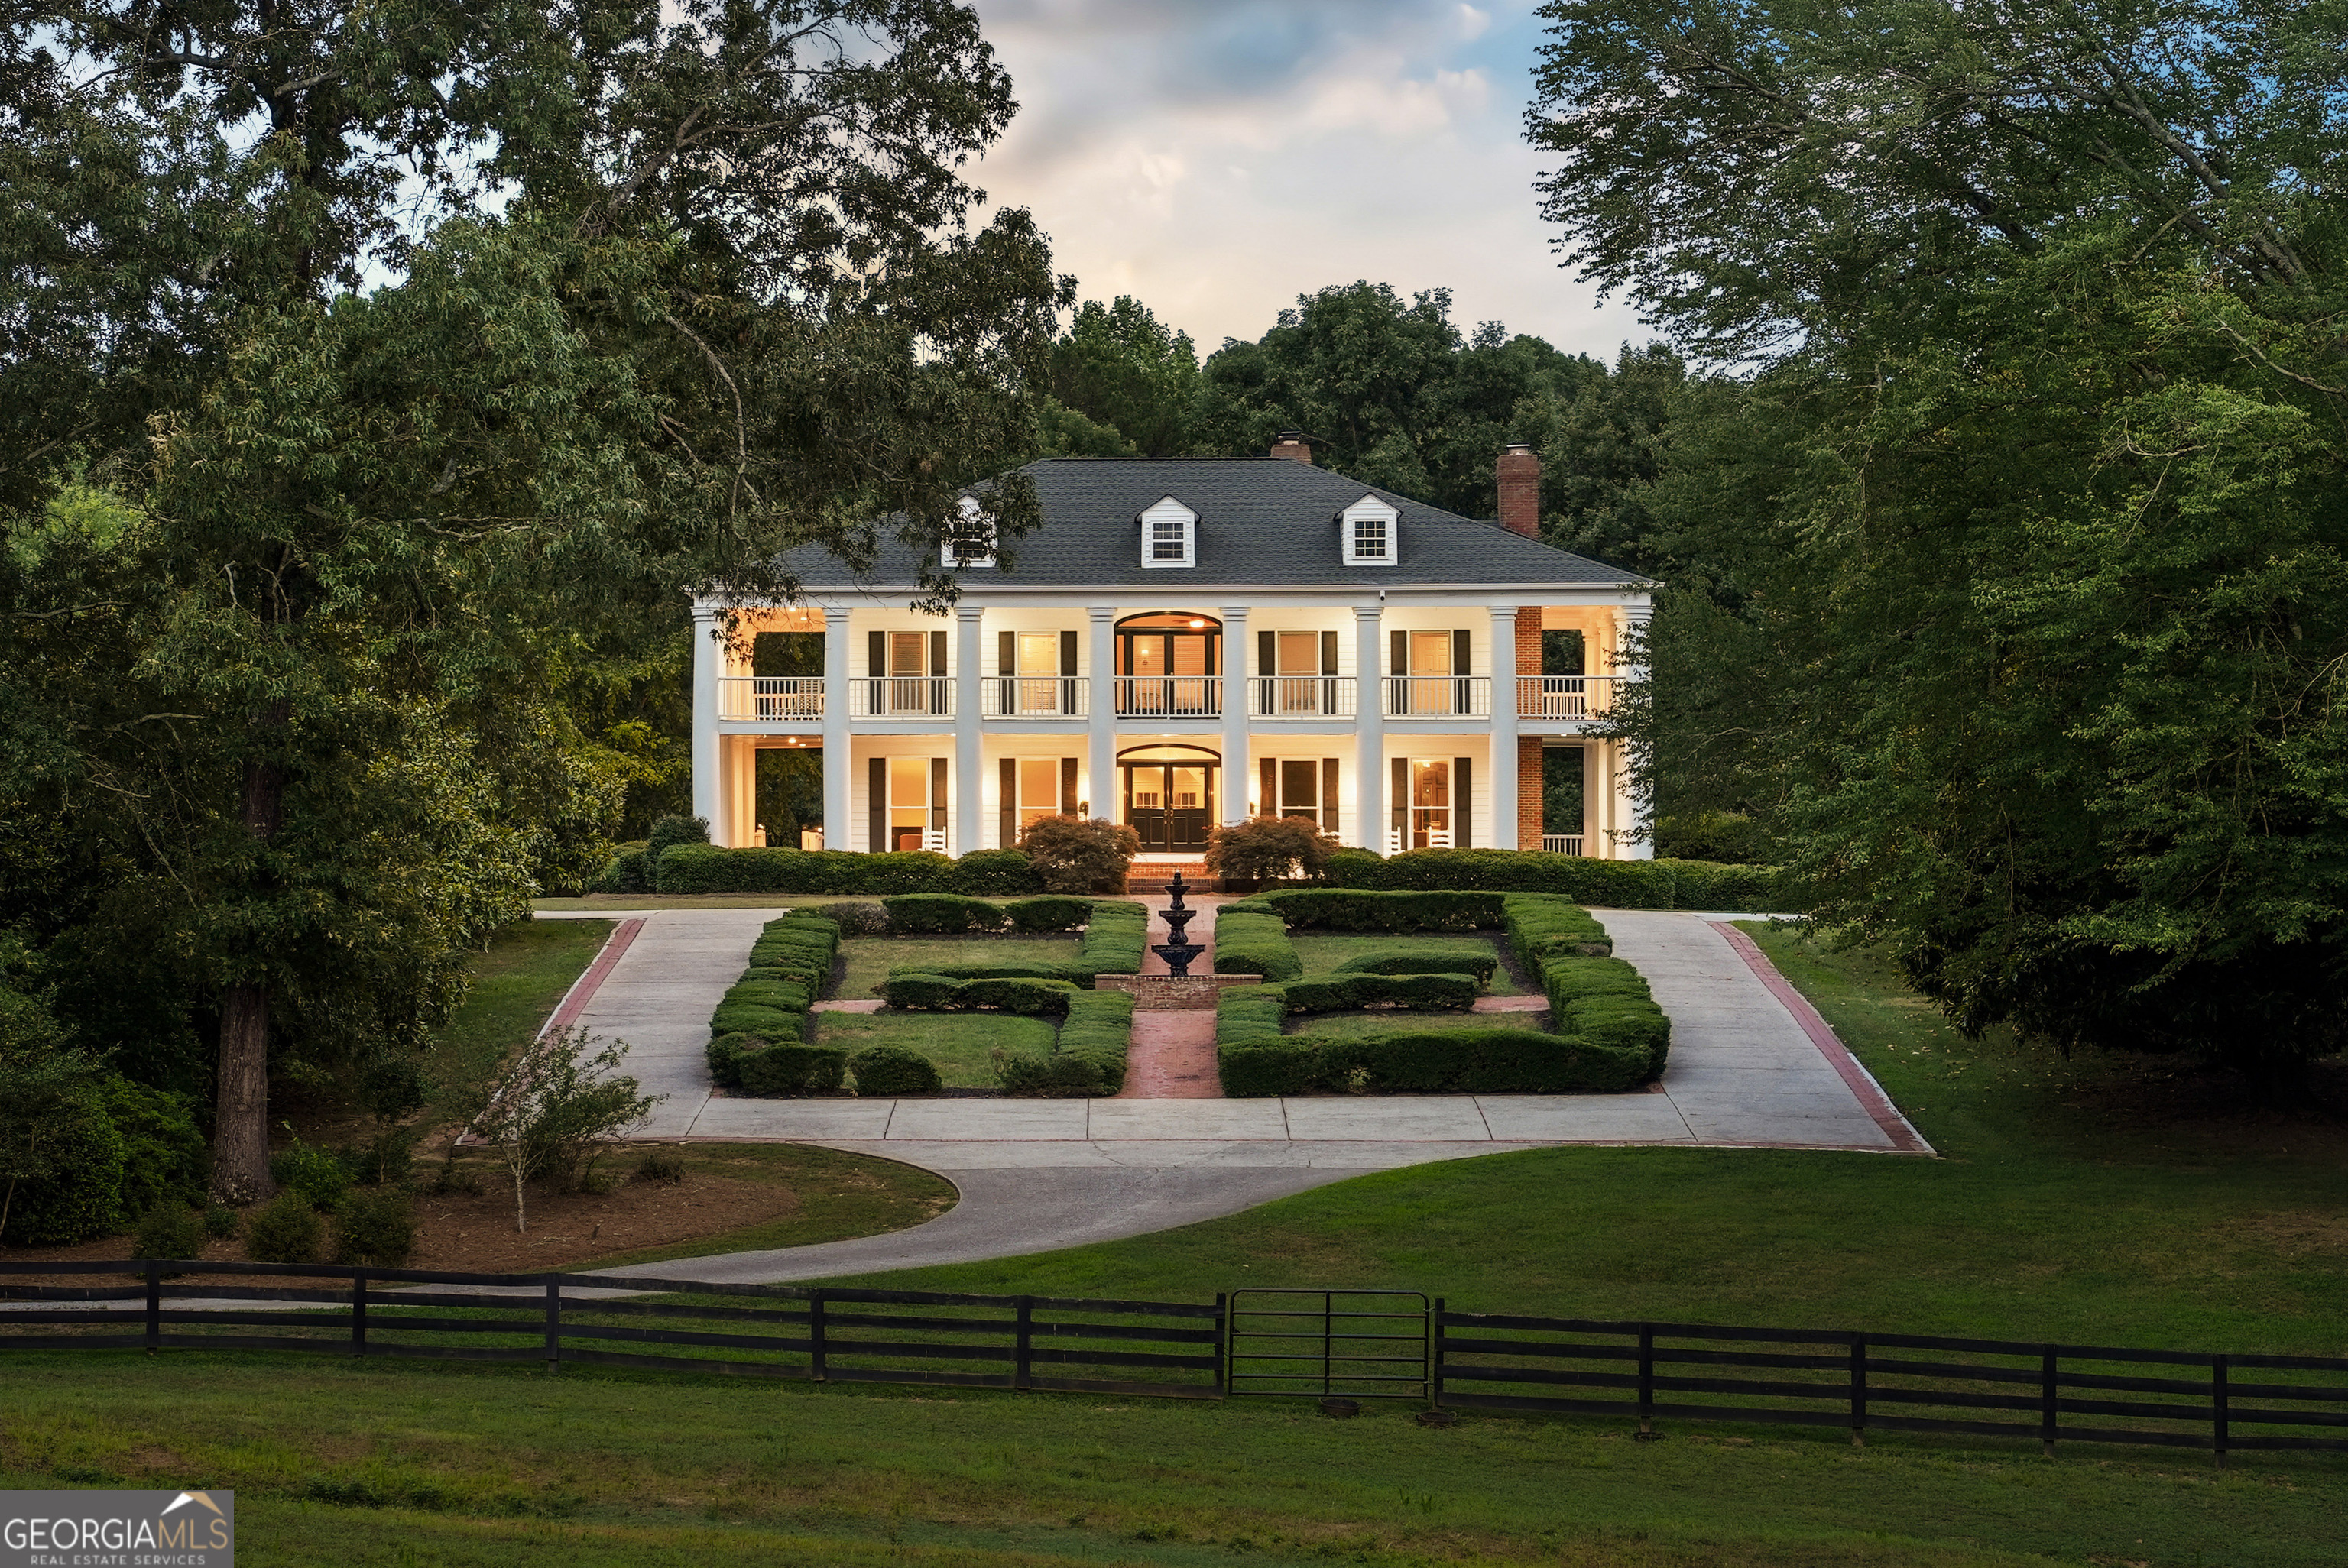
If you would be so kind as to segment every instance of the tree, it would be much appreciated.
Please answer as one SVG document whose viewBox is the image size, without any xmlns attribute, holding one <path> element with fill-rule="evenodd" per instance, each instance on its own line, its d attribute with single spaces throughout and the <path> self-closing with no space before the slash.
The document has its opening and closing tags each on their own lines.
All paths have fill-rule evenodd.
<svg viewBox="0 0 2348 1568">
<path fill-rule="evenodd" d="M 1736 6 L 1554 3 L 1530 130 L 1560 161 L 1542 187 L 1570 260 L 1667 322 L 1688 348 L 1752 362 L 1749 383 L 1677 425 L 1652 501 L 1725 566 L 1685 649 L 1744 660 L 1715 682 L 1714 733 L 1743 732 L 1760 795 L 1828 920 L 1888 944 L 1914 980 L 1968 1030 L 2007 1021 L 2066 1043 L 2190 1052 L 2272 1074 L 2348 1041 L 2348 743 L 2338 671 L 2348 666 L 2348 405 L 2335 333 L 2342 209 L 2333 183 L 2341 68 L 2328 17 L 2291 8 L 2159 1 L 2063 8 L 1926 5 L 1876 11 L 1787 3 Z M 1660 749 L 1702 730 L 1656 697 L 1647 733 Z M 1657 616 L 1657 693 L 1665 691 L 1664 617 Z"/>
<path fill-rule="evenodd" d="M 270 1062 L 420 1042 L 461 987 L 461 958 L 540 885 L 592 866 L 629 782 L 625 746 L 561 704 L 607 649 L 636 658 L 697 587 L 788 594 L 789 547 L 817 541 L 869 559 L 883 516 L 930 539 L 953 525 L 957 486 L 999 468 L 1026 437 L 1065 283 L 1024 212 L 975 228 L 963 163 L 1001 133 L 1014 106 L 972 12 L 947 0 L 814 0 L 794 5 L 395 1 L 357 10 L 304 0 L 189 9 L 155 0 L 96 0 L 8 12 L 0 44 L 0 507 L 17 542 L 71 478 L 108 490 L 137 520 L 125 534 L 8 553 L 3 816 L 56 822 L 108 879 L 64 901 L 84 925 L 109 895 L 139 908 L 214 1040 L 216 1191 L 240 1202 L 263 1193 Z M 1033 523 L 1033 495 L 1014 481 L 992 492 L 1006 538 Z M 53 944 L 81 928 L 26 909 Z"/>
<path fill-rule="evenodd" d="M 553 1173 L 567 1180 L 580 1180 L 591 1169 L 601 1144 L 634 1130 L 666 1096 L 643 1096 L 638 1079 L 614 1073 L 629 1048 L 617 1040 L 594 1050 L 595 1041 L 582 1030 L 549 1030 L 513 1053 L 485 1105 L 469 1122 L 470 1132 L 497 1148 L 513 1184 L 517 1232 L 526 1231 L 525 1183 Z"/>
<path fill-rule="evenodd" d="M 1112 429 L 1139 456 L 1166 456 L 1184 452 L 1199 384 L 1199 362 L 1190 336 L 1165 326 L 1138 300 L 1122 294 L 1108 305 L 1087 300 L 1076 311 L 1067 333 L 1053 346 L 1051 363 L 1052 394 L 1064 407 L 1095 427 Z M 1062 440 L 1083 440 L 1074 423 L 1061 420 Z"/>
<path fill-rule="evenodd" d="M 104 1120 L 96 1104 L 100 1071 L 98 1062 L 73 1046 L 42 999 L 0 984 L 0 1238 L 5 1236 L 20 1183 L 47 1181 L 58 1175 L 60 1162 L 77 1147 L 77 1131 L 91 1119 Z M 5 939 L 0 939 L 0 957 L 6 956 Z"/>
</svg>

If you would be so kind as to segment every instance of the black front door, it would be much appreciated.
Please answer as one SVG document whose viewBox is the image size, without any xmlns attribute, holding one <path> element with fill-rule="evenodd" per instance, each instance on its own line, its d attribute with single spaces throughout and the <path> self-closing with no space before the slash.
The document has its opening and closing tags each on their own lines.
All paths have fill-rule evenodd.
<svg viewBox="0 0 2348 1568">
<path fill-rule="evenodd" d="M 1143 853 L 1200 853 L 1207 847 L 1217 769 L 1214 764 L 1152 763 L 1127 764 L 1124 769 L 1128 823 L 1136 830 Z"/>
</svg>

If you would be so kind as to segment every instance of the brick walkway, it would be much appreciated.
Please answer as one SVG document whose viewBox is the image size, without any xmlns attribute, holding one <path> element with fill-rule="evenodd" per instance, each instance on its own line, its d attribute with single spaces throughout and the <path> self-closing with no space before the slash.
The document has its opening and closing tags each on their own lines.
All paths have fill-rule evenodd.
<svg viewBox="0 0 2348 1568">
<path fill-rule="evenodd" d="M 1221 1098 L 1214 1040 L 1216 1014 L 1212 1008 L 1154 1009 L 1148 1005 L 1155 998 L 1141 996 L 1135 1016 L 1125 1088 L 1117 1098 L 1126 1100 L 1216 1099 Z M 1226 900 L 1220 896 L 1188 893 L 1185 904 L 1200 912 L 1188 927 L 1190 939 L 1208 950 L 1189 966 L 1192 976 L 1212 976 L 1212 931 L 1216 907 Z M 1148 948 L 1171 939 L 1163 915 L 1165 894 L 1144 895 L 1151 913 L 1141 973 L 1146 976 L 1169 974 L 1168 964 Z"/>
</svg>

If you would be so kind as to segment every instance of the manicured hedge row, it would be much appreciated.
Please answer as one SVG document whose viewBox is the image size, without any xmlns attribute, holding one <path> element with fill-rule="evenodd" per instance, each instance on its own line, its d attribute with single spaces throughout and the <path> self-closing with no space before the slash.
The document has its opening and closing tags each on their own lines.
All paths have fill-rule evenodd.
<svg viewBox="0 0 2348 1568">
<path fill-rule="evenodd" d="M 904 1010 L 953 1011 L 989 1009 L 1025 1016 L 1065 1016 L 1077 988 L 1066 979 L 1021 977 L 960 979 L 934 973 L 904 970 L 893 971 L 878 989 L 892 1007 Z"/>
<path fill-rule="evenodd" d="M 1117 900 L 1094 900 L 1076 964 L 1087 976 L 1098 974 L 1131 975 L 1140 973 L 1148 926 L 1148 910 L 1141 903 Z"/>
<path fill-rule="evenodd" d="M 1282 915 L 1272 912 L 1255 912 L 1241 905 L 1226 905 L 1217 910 L 1213 931 L 1213 963 L 1216 972 L 1225 974 L 1254 973 L 1274 982 L 1300 978 L 1303 971 L 1302 961 L 1288 938 Z"/>
<path fill-rule="evenodd" d="M 1232 1098 L 1344 1091 L 1355 1087 L 1387 1092 L 1558 1093 L 1624 1091 L 1643 1081 L 1645 1054 L 1527 1029 L 1473 1029 L 1436 1031 L 1398 1030 L 1376 1035 L 1324 1039 L 1305 1035 L 1222 1047 L 1218 1054 L 1224 1093 Z"/>
<path fill-rule="evenodd" d="M 1007 1052 L 996 1068 L 997 1081 L 1007 1095 L 1045 1097 L 1107 1097 L 1121 1092 L 1126 1079 L 1135 999 L 1128 993 L 1118 991 L 1085 991 L 1073 994 L 1051 1056 Z"/>
<path fill-rule="evenodd" d="M 1579 907 L 1562 898 L 1519 894 L 1504 900 L 1501 924 L 1521 965 L 1537 978 L 1544 962 L 1555 957 L 1608 957 L 1612 951 L 1612 939 L 1603 926 Z"/>
<path fill-rule="evenodd" d="M 1470 1010 L 1481 989 L 1475 976 L 1458 972 L 1413 973 L 1395 975 L 1359 972 L 1293 979 L 1277 988 L 1289 1013 L 1328 1012 L 1389 1004 L 1406 1010 Z"/>
<path fill-rule="evenodd" d="M 793 912 L 765 925 L 751 949 L 748 967 L 713 1012 L 706 1060 L 715 1083 L 759 1094 L 836 1093 L 847 1067 L 845 1053 L 806 1044 L 808 1007 L 829 979 L 840 939 L 838 923 L 808 913 Z"/>
<path fill-rule="evenodd" d="M 1481 984 L 1488 984 L 1499 965 L 1497 956 L 1488 953 L 1431 951 L 1359 955 L 1339 964 L 1334 972 L 1341 974 L 1408 975 L 1464 973 L 1470 975 Z"/>
<path fill-rule="evenodd" d="M 995 931 L 1010 927 L 1024 933 L 1044 934 L 1077 928 L 1089 922 L 1095 901 L 1071 897 L 1044 897 L 1002 904 L 960 895 L 926 893 L 884 897 L 880 901 L 888 912 L 891 935 L 953 935 L 974 931 Z"/>
<path fill-rule="evenodd" d="M 1502 924 L 1504 897 L 1499 893 L 1450 889 L 1392 892 L 1342 888 L 1303 888 L 1263 893 L 1246 902 L 1273 908 L 1292 928 L 1398 932 L 1459 930 L 1497 927 Z"/>
<path fill-rule="evenodd" d="M 1218 1000 L 1215 1040 L 1220 1051 L 1225 1047 L 1261 1044 L 1282 1040 L 1282 1023 L 1286 1010 L 1285 999 L 1278 986 L 1224 989 Z"/>
<path fill-rule="evenodd" d="M 955 979 L 1007 979 L 1022 978 L 1065 980 L 1081 989 L 1091 989 L 1098 974 L 1138 974 L 1146 938 L 1148 910 L 1137 902 L 1071 898 L 1037 898 L 1004 906 L 1019 929 L 1046 932 L 1084 925 L 1084 938 L 1076 959 L 1062 961 L 1042 958 L 925 965 L 917 972 Z"/>
<path fill-rule="evenodd" d="M 1782 910 L 1793 906 L 1796 897 L 1777 868 L 1694 861 L 1622 861 L 1495 849 L 1416 850 L 1385 858 L 1358 848 L 1333 853 L 1326 868 L 1327 881 L 1343 887 L 1387 890 L 1477 890 L 1553 894 L 1581 904 L 1628 908 L 1690 908 L 1745 911 Z"/>
<path fill-rule="evenodd" d="M 1041 876 L 1026 856 L 1016 850 L 980 850 L 955 859 L 942 855 L 911 851 L 870 854 L 775 848 L 729 848 L 700 844 L 678 844 L 663 852 L 656 864 L 657 891 L 664 894 L 763 893 L 859 896 L 922 893 L 944 893 L 998 898 L 1044 891 Z"/>
</svg>

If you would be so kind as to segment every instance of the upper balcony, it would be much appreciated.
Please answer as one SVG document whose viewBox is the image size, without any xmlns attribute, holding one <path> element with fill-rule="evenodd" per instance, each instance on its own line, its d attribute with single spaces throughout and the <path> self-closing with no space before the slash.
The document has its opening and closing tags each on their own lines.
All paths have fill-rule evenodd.
<svg viewBox="0 0 2348 1568">
<path fill-rule="evenodd" d="M 1575 722 L 1604 717 L 1612 710 L 1615 686 L 1621 677 L 1589 675 L 1540 675 L 1517 678 L 1519 720 Z"/>
<path fill-rule="evenodd" d="M 718 717 L 720 722 L 818 725 L 824 716 L 826 694 L 824 679 L 818 677 L 722 677 L 718 682 Z"/>
</svg>

